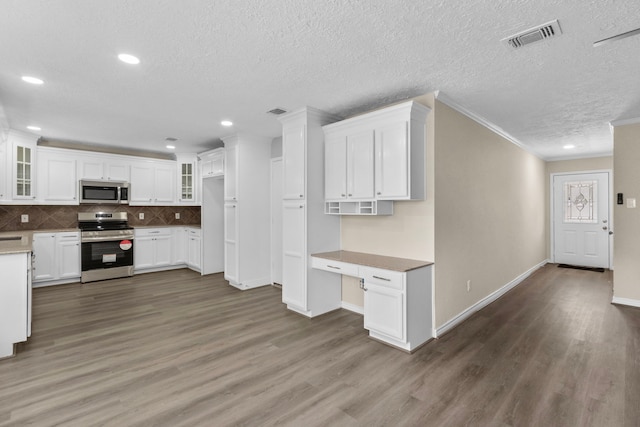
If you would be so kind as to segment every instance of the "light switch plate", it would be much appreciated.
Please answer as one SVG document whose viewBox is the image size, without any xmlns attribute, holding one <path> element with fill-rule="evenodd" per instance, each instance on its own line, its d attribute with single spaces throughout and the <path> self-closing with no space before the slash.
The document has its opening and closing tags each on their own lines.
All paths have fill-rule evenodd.
<svg viewBox="0 0 640 427">
<path fill-rule="evenodd" d="M 634 198 L 627 198 L 626 200 L 626 204 L 627 208 L 636 208 L 636 199 Z"/>
<path fill-rule="evenodd" d="M 180 213 L 176 212 L 175 215 L 175 219 L 179 220 L 180 218 Z"/>
<path fill-rule="evenodd" d="M 139 220 L 144 220 L 144 213 L 140 212 L 138 215 Z"/>
<path fill-rule="evenodd" d="M 21 217 L 21 222 L 24 223 L 28 223 L 29 221 L 29 215 L 27 214 L 22 214 Z"/>
</svg>

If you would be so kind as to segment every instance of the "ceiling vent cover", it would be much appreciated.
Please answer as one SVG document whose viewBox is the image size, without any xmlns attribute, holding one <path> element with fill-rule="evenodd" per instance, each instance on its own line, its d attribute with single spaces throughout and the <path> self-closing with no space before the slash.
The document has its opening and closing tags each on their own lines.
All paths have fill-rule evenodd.
<svg viewBox="0 0 640 427">
<path fill-rule="evenodd" d="M 280 115 L 286 113 L 287 111 L 281 108 L 275 108 L 266 112 L 269 114 L 278 115 Z"/>
<path fill-rule="evenodd" d="M 553 37 L 558 36 L 562 34 L 558 20 L 555 20 L 544 24 L 505 38 L 501 40 L 506 43 L 512 48 L 517 49 L 529 44 Z"/>
</svg>

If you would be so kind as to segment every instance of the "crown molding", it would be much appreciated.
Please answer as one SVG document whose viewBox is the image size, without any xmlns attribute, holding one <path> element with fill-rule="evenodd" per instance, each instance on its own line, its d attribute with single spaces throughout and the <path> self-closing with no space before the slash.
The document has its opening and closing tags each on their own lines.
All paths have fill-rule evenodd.
<svg viewBox="0 0 640 427">
<path fill-rule="evenodd" d="M 611 128 L 619 126 L 634 124 L 639 124 L 640 122 L 640 117 L 636 117 L 634 118 L 620 119 L 608 122 Z"/>
<path fill-rule="evenodd" d="M 479 115 L 464 107 L 453 100 L 443 93 L 443 92 L 439 90 L 434 92 L 435 96 L 435 99 L 473 120 L 497 134 L 525 151 L 541 159 L 546 161 L 547 159 L 531 149 L 515 138 L 498 126 Z"/>
</svg>

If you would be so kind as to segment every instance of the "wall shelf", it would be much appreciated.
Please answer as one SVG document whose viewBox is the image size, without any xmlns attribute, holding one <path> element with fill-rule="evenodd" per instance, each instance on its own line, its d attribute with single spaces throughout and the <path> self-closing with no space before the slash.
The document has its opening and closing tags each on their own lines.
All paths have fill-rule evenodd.
<svg viewBox="0 0 640 427">
<path fill-rule="evenodd" d="M 393 215 L 393 201 L 368 200 L 370 201 L 347 201 L 325 202 L 325 214 L 336 215 Z"/>
</svg>

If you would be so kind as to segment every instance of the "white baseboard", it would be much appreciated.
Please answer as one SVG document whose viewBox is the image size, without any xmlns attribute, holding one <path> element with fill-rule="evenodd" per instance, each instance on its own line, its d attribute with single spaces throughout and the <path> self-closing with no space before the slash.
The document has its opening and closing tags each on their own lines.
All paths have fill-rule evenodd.
<svg viewBox="0 0 640 427">
<path fill-rule="evenodd" d="M 527 278 L 534 272 L 548 263 L 550 261 L 546 259 L 520 275 L 508 283 L 455 316 L 436 329 L 436 333 L 435 337 L 438 337 L 452 329 L 461 323 L 475 313 L 498 299 L 507 292 L 517 286 Z"/>
<path fill-rule="evenodd" d="M 340 306 L 344 309 L 363 315 L 364 313 L 364 308 L 359 306 L 342 301 Z"/>
<path fill-rule="evenodd" d="M 614 296 L 612 299 L 612 304 L 617 304 L 635 307 L 639 307 L 640 309 L 640 300 L 625 298 L 618 297 Z"/>
</svg>

